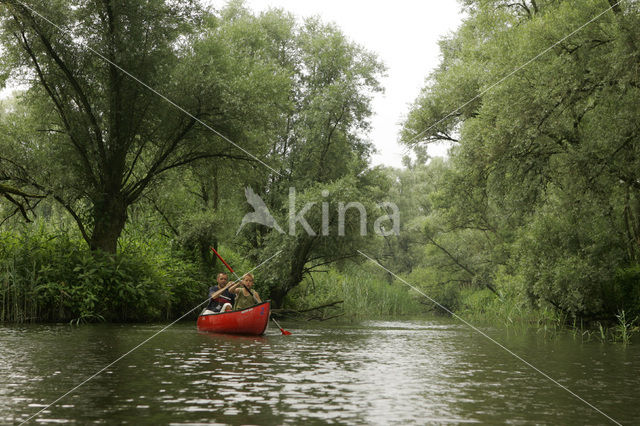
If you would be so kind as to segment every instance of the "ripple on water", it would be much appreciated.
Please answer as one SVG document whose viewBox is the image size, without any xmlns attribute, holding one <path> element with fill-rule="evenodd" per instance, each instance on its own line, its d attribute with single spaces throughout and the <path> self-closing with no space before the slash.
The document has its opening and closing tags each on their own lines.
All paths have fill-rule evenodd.
<svg viewBox="0 0 640 426">
<path fill-rule="evenodd" d="M 576 399 L 466 327 L 442 318 L 423 321 L 372 321 L 346 326 L 309 325 L 286 328 L 294 333 L 291 337 L 274 333 L 260 339 L 197 333 L 192 324 L 180 324 L 171 328 L 50 409 L 44 417 L 49 421 L 86 423 L 103 421 L 183 424 L 220 423 L 282 424 L 312 422 L 357 424 L 420 423 L 601 423 L 602 418 Z M 153 326 L 99 326 L 80 327 L 48 326 L 0 329 L 0 423 L 28 417 L 159 329 Z M 640 374 L 640 352 L 632 347 L 624 351 L 604 345 L 584 345 L 576 352 L 576 343 L 562 340 L 547 342 L 525 336 L 505 336 L 492 329 L 490 333 L 547 373 L 601 405 L 615 418 L 629 421 L 640 417 L 639 405 L 632 403 Z"/>
</svg>

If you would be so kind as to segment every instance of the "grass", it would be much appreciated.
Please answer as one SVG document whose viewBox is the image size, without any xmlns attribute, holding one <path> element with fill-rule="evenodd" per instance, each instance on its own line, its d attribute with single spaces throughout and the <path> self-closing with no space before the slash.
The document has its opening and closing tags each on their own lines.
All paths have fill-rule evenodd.
<svg viewBox="0 0 640 426">
<path fill-rule="evenodd" d="M 424 307 L 406 286 L 396 282 L 391 284 L 385 280 L 384 276 L 366 268 L 354 268 L 341 271 L 331 269 L 325 272 L 314 274 L 312 278 L 307 278 L 296 288 L 290 292 L 285 303 L 288 308 L 300 310 L 309 308 L 340 300 L 345 301 L 340 308 L 345 319 L 352 320 L 382 318 L 414 315 L 424 313 Z M 338 312 L 336 308 L 332 308 L 334 312 Z"/>
<path fill-rule="evenodd" d="M 637 324 L 638 317 L 630 320 L 623 309 L 616 316 L 618 322 L 611 324 L 605 324 L 598 322 L 587 324 L 578 319 L 570 319 L 565 315 L 550 307 L 544 307 L 536 308 L 512 294 L 499 298 L 488 290 L 484 289 L 480 290 L 466 289 L 461 291 L 460 298 L 460 306 L 455 313 L 471 323 L 497 326 L 518 332 L 523 332 L 533 329 L 547 337 L 552 338 L 561 333 L 569 333 L 575 340 L 579 339 L 583 342 L 587 342 L 597 338 L 601 342 L 613 342 L 629 345 L 634 335 L 640 334 L 640 328 Z"/>
<path fill-rule="evenodd" d="M 465 289 L 460 292 L 460 303 L 456 313 L 466 320 L 475 324 L 487 324 L 500 326 L 509 330 L 522 331 L 534 328 L 540 333 L 552 336 L 562 330 L 564 319 L 554 310 L 547 307 L 535 309 L 512 295 L 503 294 L 501 298 L 497 296 L 488 289 Z"/>
<path fill-rule="evenodd" d="M 624 310 L 621 310 L 616 316 L 618 322 L 613 328 L 613 335 L 615 340 L 621 342 L 625 345 L 629 344 L 632 335 L 639 332 L 639 327 L 633 324 L 637 322 L 638 316 L 631 320 L 628 319 L 626 314 Z"/>
<path fill-rule="evenodd" d="M 637 317 L 630 319 L 624 310 L 618 312 L 616 324 L 591 323 L 586 324 L 577 319 L 573 319 L 550 306 L 535 307 L 515 292 L 501 291 L 501 298 L 487 289 L 459 288 L 453 291 L 451 287 L 435 288 L 422 286 L 422 290 L 431 297 L 474 325 L 499 327 L 519 333 L 525 333 L 534 330 L 548 339 L 567 333 L 585 343 L 597 338 L 602 342 L 615 342 L 627 345 L 631 343 L 634 336 L 640 334 Z M 443 315 L 442 310 L 397 281 L 391 284 L 375 270 L 360 267 L 341 271 L 331 269 L 325 272 L 314 274 L 313 279 L 306 279 L 288 295 L 285 303 L 288 308 L 301 310 L 344 299 L 343 318 L 353 320 L 423 315 L 428 311 Z M 414 278 L 412 282 L 420 287 L 421 281 Z M 324 314 L 330 316 L 338 311 L 335 309 Z"/>
</svg>

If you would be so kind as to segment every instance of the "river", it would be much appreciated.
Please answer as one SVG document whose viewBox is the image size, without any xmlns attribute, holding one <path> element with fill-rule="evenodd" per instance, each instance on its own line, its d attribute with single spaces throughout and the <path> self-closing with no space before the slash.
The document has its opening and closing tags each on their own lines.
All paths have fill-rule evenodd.
<svg viewBox="0 0 640 426">
<path fill-rule="evenodd" d="M 197 333 L 193 321 L 174 325 L 38 415 L 29 423 L 166 424 L 449 424 L 472 423 L 497 424 L 613 424 L 588 403 L 622 424 L 638 424 L 640 417 L 640 346 L 581 341 L 567 333 L 550 339 L 533 331 L 516 333 L 483 327 L 488 334 L 586 401 L 579 399 L 463 324 L 444 317 L 405 321 L 367 321 L 356 324 L 337 324 L 282 323 L 293 335 L 283 336 L 272 326 L 262 338 Z M 162 325 L 130 325 L 99 324 L 82 326 L 54 325 L 0 326 L 0 424 L 19 424 L 162 328 Z"/>
</svg>

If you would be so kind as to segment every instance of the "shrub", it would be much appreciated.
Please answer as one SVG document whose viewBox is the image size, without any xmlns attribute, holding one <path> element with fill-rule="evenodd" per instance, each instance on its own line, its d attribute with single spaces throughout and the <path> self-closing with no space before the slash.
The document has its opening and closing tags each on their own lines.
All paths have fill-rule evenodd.
<svg viewBox="0 0 640 426">
<path fill-rule="evenodd" d="M 205 277 L 201 276 L 197 266 L 171 256 L 169 250 L 146 250 L 141 246 L 113 255 L 89 251 L 81 239 L 62 232 L 52 233 L 41 226 L 26 229 L 19 233 L 0 233 L 0 321 L 22 322 L 29 321 L 150 321 L 173 318 L 177 313 L 183 313 L 205 299 L 207 286 Z"/>
</svg>

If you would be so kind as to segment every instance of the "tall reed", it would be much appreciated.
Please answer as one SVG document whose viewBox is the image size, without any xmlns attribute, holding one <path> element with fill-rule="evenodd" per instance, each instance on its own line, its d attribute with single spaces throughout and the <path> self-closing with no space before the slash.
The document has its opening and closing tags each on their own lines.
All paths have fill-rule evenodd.
<svg viewBox="0 0 640 426">
<path fill-rule="evenodd" d="M 326 272 L 315 274 L 312 279 L 308 278 L 289 294 L 287 301 L 288 306 L 295 309 L 304 309 L 339 300 L 344 300 L 342 308 L 346 318 L 351 319 L 379 318 L 394 316 L 418 314 L 424 312 L 424 307 L 406 286 L 397 283 L 389 284 L 383 277 L 357 267 L 343 271 L 331 269 Z"/>
<path fill-rule="evenodd" d="M 184 312 L 206 298 L 207 284 L 196 266 L 157 250 L 124 252 L 114 255 L 90 252 L 82 240 L 61 232 L 53 232 L 42 226 L 34 226 L 20 232 L 0 233 L 0 322 L 48 322 L 71 321 L 76 322 L 107 320 L 112 321 L 148 321 L 172 318 L 175 314 Z"/>
<path fill-rule="evenodd" d="M 617 320 L 617 324 L 613 328 L 613 335 L 615 340 L 621 342 L 625 345 L 630 344 L 631 336 L 639 331 L 637 326 L 634 325 L 638 318 L 637 317 L 631 320 L 628 319 L 625 310 L 621 310 L 616 316 Z"/>
</svg>

